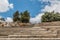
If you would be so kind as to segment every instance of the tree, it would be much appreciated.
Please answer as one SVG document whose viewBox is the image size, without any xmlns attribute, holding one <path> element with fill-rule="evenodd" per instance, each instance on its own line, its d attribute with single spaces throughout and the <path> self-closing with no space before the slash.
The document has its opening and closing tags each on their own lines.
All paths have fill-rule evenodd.
<svg viewBox="0 0 60 40">
<path fill-rule="evenodd" d="M 19 11 L 16 11 L 13 15 L 13 21 L 15 22 L 20 20 L 19 15 Z"/>
<path fill-rule="evenodd" d="M 42 16 L 42 22 L 50 22 L 52 17 L 52 14 L 48 12 L 44 12 L 46 13 Z"/>
<path fill-rule="evenodd" d="M 21 16 L 21 19 L 22 23 L 28 23 L 30 19 L 30 15 L 28 11 L 24 11 Z"/>
<path fill-rule="evenodd" d="M 42 22 L 49 22 L 56 21 L 60 21 L 60 13 L 56 12 L 58 13 L 54 13 L 54 11 L 52 12 L 45 12 L 45 13 L 42 17 Z"/>
<path fill-rule="evenodd" d="M 60 21 L 60 13 L 56 13 L 54 16 L 54 20 L 56 21 Z"/>
<path fill-rule="evenodd" d="M 24 23 L 29 23 L 30 17 L 30 15 L 28 11 L 26 11 L 19 13 L 19 11 L 17 11 L 13 14 L 13 18 L 14 22 L 18 21 Z"/>
<path fill-rule="evenodd" d="M 0 18 L 0 20 L 5 21 L 5 19 L 4 18 Z"/>
</svg>

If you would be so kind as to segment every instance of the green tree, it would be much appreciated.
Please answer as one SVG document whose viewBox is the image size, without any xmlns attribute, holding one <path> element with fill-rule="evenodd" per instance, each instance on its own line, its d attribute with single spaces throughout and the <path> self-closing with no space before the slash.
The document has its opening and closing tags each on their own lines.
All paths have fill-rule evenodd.
<svg viewBox="0 0 60 40">
<path fill-rule="evenodd" d="M 13 14 L 13 18 L 14 22 L 18 21 L 19 22 L 25 23 L 29 23 L 30 17 L 30 13 L 27 11 L 26 11 L 19 13 L 19 11 L 17 11 Z"/>
<path fill-rule="evenodd" d="M 56 21 L 60 21 L 60 13 L 56 13 L 54 16 L 54 20 Z"/>
<path fill-rule="evenodd" d="M 20 20 L 19 15 L 19 11 L 16 11 L 13 15 L 13 21 L 15 22 Z"/>
<path fill-rule="evenodd" d="M 60 13 L 56 12 L 58 13 L 54 13 L 54 11 L 52 12 L 45 12 L 45 13 L 42 17 L 42 22 L 49 22 L 56 21 L 60 21 Z"/>
<path fill-rule="evenodd" d="M 0 20 L 5 21 L 5 19 L 4 18 L 0 18 Z"/>
<path fill-rule="evenodd" d="M 45 12 L 45 13 L 42 17 L 42 22 L 47 22 L 51 21 L 52 16 L 51 18 L 52 14 L 49 12 Z"/>
<path fill-rule="evenodd" d="M 24 11 L 21 15 L 21 19 L 22 23 L 28 23 L 30 19 L 30 15 L 28 11 Z"/>
</svg>

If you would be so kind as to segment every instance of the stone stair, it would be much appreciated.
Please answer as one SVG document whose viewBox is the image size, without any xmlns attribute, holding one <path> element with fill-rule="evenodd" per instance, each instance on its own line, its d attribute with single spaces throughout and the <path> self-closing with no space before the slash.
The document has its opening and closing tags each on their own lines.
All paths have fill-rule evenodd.
<svg viewBox="0 0 60 40">
<path fill-rule="evenodd" d="M 55 30 L 51 31 L 52 29 L 51 30 L 47 30 L 41 27 L 33 27 L 31 28 L 10 28 L 12 29 L 8 28 L 3 28 L 1 29 L 0 27 L 0 34 L 4 34 L 9 35 L 7 37 L 3 36 L 0 36 L 0 38 L 5 38 L 0 40 L 46 40 L 41 38 L 56 38 L 57 36 L 57 31 Z M 56 40 L 54 39 L 45 39 L 48 40 Z M 14 38 L 16 39 L 13 39 Z"/>
<path fill-rule="evenodd" d="M 0 40 L 60 40 L 60 38 L 1 38 Z"/>
<path fill-rule="evenodd" d="M 30 28 L 26 29 L 26 28 L 22 30 L 19 31 L 21 32 L 15 33 L 12 35 L 8 35 L 8 38 L 56 38 L 57 34 L 57 31 L 50 31 L 52 30 L 47 31 L 46 29 L 42 29 L 41 27 L 32 27 L 34 28 Z"/>
</svg>

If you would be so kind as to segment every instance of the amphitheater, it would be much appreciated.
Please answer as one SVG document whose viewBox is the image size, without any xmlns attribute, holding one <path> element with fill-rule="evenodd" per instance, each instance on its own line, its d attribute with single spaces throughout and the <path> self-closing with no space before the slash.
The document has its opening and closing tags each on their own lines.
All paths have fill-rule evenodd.
<svg viewBox="0 0 60 40">
<path fill-rule="evenodd" d="M 44 23 L 36 24 L 32 27 L 1 27 L 0 30 L 0 40 L 60 40 L 60 22 L 47 22 L 49 23 Z"/>
</svg>

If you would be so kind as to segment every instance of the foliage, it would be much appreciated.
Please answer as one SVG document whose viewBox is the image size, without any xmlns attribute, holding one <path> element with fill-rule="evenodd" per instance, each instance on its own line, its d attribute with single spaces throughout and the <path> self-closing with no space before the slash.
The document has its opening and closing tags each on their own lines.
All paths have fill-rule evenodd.
<svg viewBox="0 0 60 40">
<path fill-rule="evenodd" d="M 0 20 L 5 21 L 5 19 L 4 18 L 0 18 Z"/>
<path fill-rule="evenodd" d="M 28 23 L 30 18 L 30 15 L 28 11 L 25 11 L 20 13 L 17 11 L 16 11 L 13 16 L 13 18 L 14 22 L 18 21 L 24 23 Z"/>
<path fill-rule="evenodd" d="M 19 15 L 19 11 L 16 11 L 13 15 L 13 21 L 15 22 L 20 20 Z"/>
<path fill-rule="evenodd" d="M 56 21 L 60 21 L 60 13 L 56 12 L 58 13 L 50 12 L 45 12 L 45 13 L 42 17 L 42 22 L 49 22 Z"/>
<path fill-rule="evenodd" d="M 22 23 L 28 23 L 30 18 L 29 12 L 27 11 L 23 12 L 23 13 L 21 17 Z"/>
</svg>

